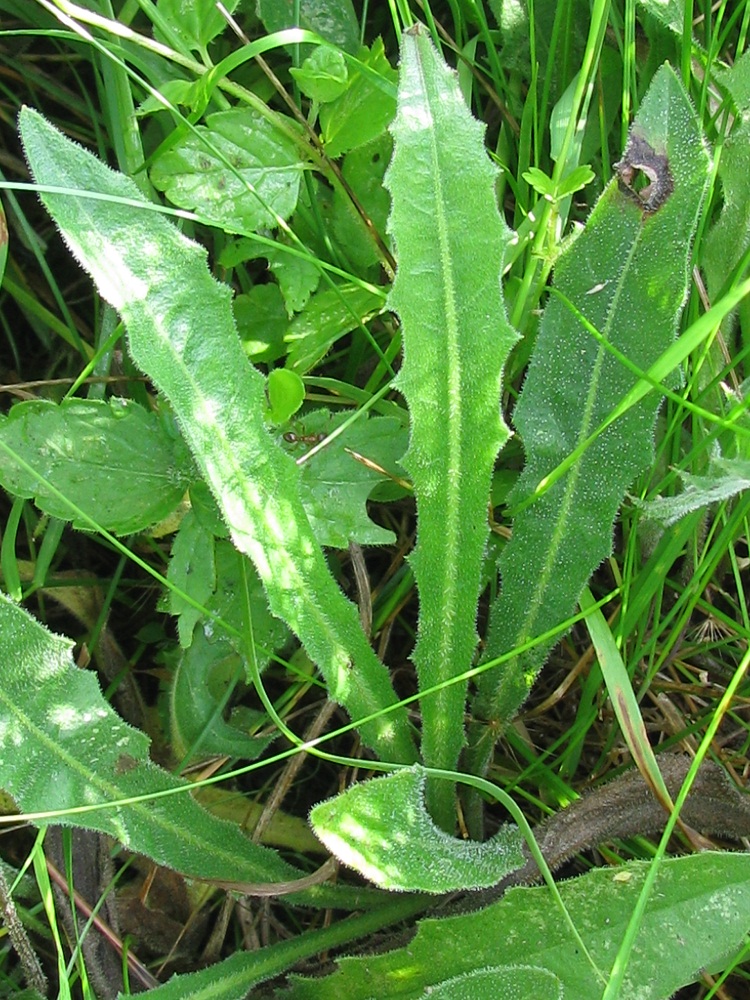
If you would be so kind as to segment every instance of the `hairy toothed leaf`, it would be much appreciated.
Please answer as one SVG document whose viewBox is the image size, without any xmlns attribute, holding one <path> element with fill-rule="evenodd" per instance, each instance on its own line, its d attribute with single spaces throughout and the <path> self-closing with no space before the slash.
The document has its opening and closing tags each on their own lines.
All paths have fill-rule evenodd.
<svg viewBox="0 0 750 1000">
<path fill-rule="evenodd" d="M 627 488 L 652 459 L 655 416 L 660 400 L 658 392 L 651 393 L 583 447 L 638 379 L 610 347 L 646 371 L 672 343 L 686 295 L 691 240 L 708 181 L 709 160 L 692 107 L 672 68 L 664 66 L 656 75 L 634 123 L 617 178 L 605 189 L 583 232 L 560 259 L 555 275 L 556 291 L 544 313 L 534 355 L 514 416 L 526 453 L 526 467 L 508 502 L 521 508 L 514 521 L 513 536 L 500 561 L 502 592 L 492 612 L 486 659 L 493 659 L 552 629 L 569 617 L 590 574 L 611 550 L 613 521 Z M 551 647 L 547 641 L 483 675 L 476 709 L 481 718 L 506 724 L 524 700 Z M 637 193 L 639 170 L 651 185 Z M 554 470 L 573 455 L 574 459 L 560 476 Z"/>
<path fill-rule="evenodd" d="M 311 812 L 310 820 L 316 834 L 334 855 L 381 887 L 393 890 L 443 893 L 460 889 L 490 887 L 524 864 L 523 837 L 517 826 L 507 824 L 489 841 L 480 843 L 457 839 L 437 828 L 425 809 L 423 799 L 425 776 L 420 765 L 356 785 L 333 799 L 316 805 Z"/>
<path fill-rule="evenodd" d="M 190 875 L 227 880 L 276 881 L 298 878 L 301 874 L 272 851 L 251 842 L 238 827 L 212 817 L 194 802 L 187 783 L 149 761 L 147 736 L 123 722 L 102 695 L 94 673 L 77 668 L 71 656 L 72 642 L 51 632 L 0 593 L 0 761 L 0 785 L 13 795 L 20 809 L 29 813 L 101 804 L 99 809 L 51 820 L 108 833 L 131 850 Z M 145 801 L 115 805 L 118 800 L 183 788 L 183 792 Z"/>
<path fill-rule="evenodd" d="M 82 194 L 42 193 L 42 198 L 77 259 L 95 279 L 100 293 L 124 316 L 132 358 L 169 398 L 196 462 L 216 498 L 237 549 L 252 557 L 267 593 L 271 610 L 296 632 L 323 673 L 331 697 L 345 706 L 356 721 L 396 703 L 388 672 L 374 654 L 360 626 L 357 611 L 338 589 L 312 532 L 299 497 L 298 469 L 270 436 L 263 421 L 267 406 L 264 377 L 245 359 L 232 317 L 230 289 L 214 280 L 206 267 L 206 252 L 180 234 L 176 228 L 153 211 L 129 179 L 114 172 L 56 130 L 37 113 L 25 107 L 20 114 L 20 129 L 30 165 L 37 183 L 77 190 Z M 414 752 L 406 714 L 402 708 L 360 727 L 364 741 L 389 760 L 412 761 Z M 111 200 L 90 197 L 91 191 Z"/>
<path fill-rule="evenodd" d="M 483 128 L 467 110 L 454 73 L 445 66 L 425 33 L 413 30 L 403 35 L 397 119 L 393 124 L 394 156 L 385 179 L 393 201 L 390 223 L 398 254 L 398 273 L 389 303 L 402 319 L 404 362 L 397 383 L 408 401 L 411 423 L 410 445 L 403 463 L 412 478 L 417 499 L 418 539 L 412 562 L 419 590 L 419 639 L 413 656 L 422 690 L 449 680 L 471 667 L 476 645 L 476 617 L 483 556 L 488 534 L 487 509 L 494 460 L 509 434 L 500 416 L 501 369 L 516 338 L 505 317 L 499 278 L 510 234 L 497 209 L 494 188 L 496 173 L 483 148 Z M 455 684 L 422 700 L 422 756 L 425 765 L 453 769 L 462 745 L 465 684 Z M 446 782 L 428 788 L 428 805 L 437 822 L 448 829 L 453 826 L 452 789 Z"/>
<path fill-rule="evenodd" d="M 750 52 L 746 51 L 733 65 L 730 69 L 716 67 L 716 78 L 729 92 L 739 111 L 746 112 L 750 107 Z"/>
<path fill-rule="evenodd" d="M 648 871 L 648 863 L 633 862 L 617 869 L 603 868 L 559 884 L 560 897 L 589 954 L 582 952 L 547 887 L 511 889 L 502 900 L 477 912 L 421 921 L 416 935 L 406 946 L 381 953 L 339 959 L 337 971 L 328 977 L 294 978 L 290 985 L 273 993 L 276 1000 L 369 1000 L 376 994 L 379 1000 L 426 1000 L 430 998 L 522 998 L 572 1000 L 600 1000 Z M 644 1000 L 662 1000 L 698 978 L 701 968 L 723 968 L 733 949 L 739 945 L 750 919 L 750 855 L 708 853 L 662 861 L 619 996 Z M 469 977 L 477 970 L 485 971 L 478 991 Z"/>
</svg>

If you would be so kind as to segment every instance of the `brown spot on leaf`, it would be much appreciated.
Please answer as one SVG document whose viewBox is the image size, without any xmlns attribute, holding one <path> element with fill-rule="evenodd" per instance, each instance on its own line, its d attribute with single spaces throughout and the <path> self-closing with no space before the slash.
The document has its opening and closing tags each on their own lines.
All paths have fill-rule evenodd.
<svg viewBox="0 0 750 1000">
<path fill-rule="evenodd" d="M 653 214 L 663 205 L 674 190 L 674 184 L 667 155 L 656 152 L 647 140 L 636 132 L 631 132 L 622 158 L 615 166 L 621 188 L 635 198 L 646 213 Z M 644 179 L 648 182 L 643 186 Z"/>
<path fill-rule="evenodd" d="M 118 776 L 130 772 L 138 766 L 138 760 L 127 754 L 121 754 L 118 758 L 115 764 L 115 772 Z"/>
</svg>

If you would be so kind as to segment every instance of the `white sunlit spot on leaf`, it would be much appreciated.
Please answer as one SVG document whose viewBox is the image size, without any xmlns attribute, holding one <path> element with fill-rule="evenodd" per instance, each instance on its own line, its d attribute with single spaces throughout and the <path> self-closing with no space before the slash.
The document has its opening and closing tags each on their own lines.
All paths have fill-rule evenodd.
<svg viewBox="0 0 750 1000">
<path fill-rule="evenodd" d="M 121 251 L 119 247 L 110 242 L 102 244 L 95 233 L 91 231 L 89 238 L 91 245 L 96 247 L 97 252 L 92 271 L 102 296 L 119 310 L 126 299 L 133 298 L 142 300 L 146 298 L 149 288 L 148 283 L 130 268 L 126 254 Z M 90 247 L 80 244 L 76 255 L 83 260 L 88 260 L 90 255 Z"/>
<path fill-rule="evenodd" d="M 427 130 L 431 128 L 433 124 L 433 117 L 428 107 L 422 103 L 416 101 L 410 102 L 408 96 L 404 100 L 404 105 L 400 112 L 401 122 L 404 127 L 412 131 L 418 132 Z"/>
<path fill-rule="evenodd" d="M 91 721 L 91 716 L 90 712 L 82 711 L 72 704 L 67 704 L 61 703 L 51 707 L 48 713 L 49 721 L 63 731 L 70 730 L 79 729 Z"/>
</svg>

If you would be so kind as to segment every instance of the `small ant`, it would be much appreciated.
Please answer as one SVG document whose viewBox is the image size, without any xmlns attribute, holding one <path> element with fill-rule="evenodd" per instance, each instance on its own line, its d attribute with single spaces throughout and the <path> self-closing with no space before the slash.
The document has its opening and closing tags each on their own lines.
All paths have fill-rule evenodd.
<svg viewBox="0 0 750 1000">
<path fill-rule="evenodd" d="M 292 445 L 302 444 L 311 446 L 319 443 L 325 439 L 326 435 L 322 433 L 316 433 L 299 435 L 291 431 L 283 433 L 283 440 Z"/>
</svg>

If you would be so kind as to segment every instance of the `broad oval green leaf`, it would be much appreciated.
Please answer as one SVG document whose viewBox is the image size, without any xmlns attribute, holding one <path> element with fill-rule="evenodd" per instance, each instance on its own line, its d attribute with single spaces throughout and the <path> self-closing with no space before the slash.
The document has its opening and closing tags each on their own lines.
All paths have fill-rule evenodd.
<svg viewBox="0 0 750 1000">
<path fill-rule="evenodd" d="M 33 499 L 43 512 L 70 522 L 77 528 L 92 530 L 92 521 L 102 528 L 122 535 L 144 530 L 167 517 L 177 507 L 195 473 L 187 450 L 176 432 L 168 433 L 166 423 L 134 402 L 123 399 L 108 401 L 69 399 L 58 405 L 48 401 L 36 400 L 16 404 L 5 417 L 0 417 L 0 445 L 5 453 L 0 469 L 0 483 L 10 494 Z M 19 464 L 14 456 L 33 467 L 35 474 Z"/>
<path fill-rule="evenodd" d="M 350 53 L 356 53 L 359 43 L 359 26 L 356 14 L 351 0 L 299 0 L 298 4 L 289 0 L 258 0 L 257 13 L 269 33 L 292 27 L 298 27 L 308 29 L 316 33 L 328 42 Z M 293 15 L 298 12 L 297 20 Z"/>
<path fill-rule="evenodd" d="M 359 728 L 365 742 L 388 760 L 411 762 L 415 754 L 406 711 L 399 707 L 386 669 L 376 657 L 361 628 L 356 608 L 342 594 L 314 537 L 300 500 L 298 468 L 269 435 L 265 422 L 265 378 L 245 359 L 232 317 L 230 289 L 212 279 L 206 265 L 206 253 L 156 213 L 129 179 L 116 173 L 62 135 L 33 110 L 24 107 L 18 119 L 27 156 L 37 183 L 67 188 L 81 194 L 42 192 L 42 198 L 76 258 L 96 280 L 100 294 L 124 316 L 132 358 L 169 398 L 188 445 L 221 510 L 237 548 L 252 558 L 267 593 L 271 610 L 294 630 L 323 673 L 331 698 L 346 706 L 354 721 L 377 715 Z"/>
<path fill-rule="evenodd" d="M 311 811 L 310 820 L 316 834 L 336 857 L 381 887 L 392 890 L 444 893 L 460 889 L 489 887 L 524 865 L 523 837 L 517 826 L 505 825 L 490 841 L 479 843 L 454 838 L 438 828 L 427 813 L 424 803 L 425 772 L 420 766 L 415 766 L 355 785 L 337 797 L 317 805 Z"/>
<path fill-rule="evenodd" d="M 227 19 L 216 6 L 215 0 L 159 0 L 158 7 L 159 20 L 155 32 L 156 37 L 160 39 L 164 38 L 164 32 L 157 29 L 163 23 L 165 29 L 183 41 L 189 49 L 204 52 L 210 41 L 227 28 Z M 238 0 L 228 0 L 224 6 L 229 15 L 233 14 L 238 4 Z M 167 45 L 174 39 L 166 36 Z"/>
<path fill-rule="evenodd" d="M 495 195 L 496 170 L 484 152 L 484 129 L 467 110 L 455 75 L 439 57 L 423 29 L 404 33 L 397 116 L 393 126 L 394 157 L 384 180 L 392 195 L 391 228 L 398 253 L 398 271 L 389 304 L 402 318 L 404 361 L 397 383 L 409 403 L 411 430 L 409 448 L 403 462 L 414 483 L 418 514 L 418 541 L 411 560 L 419 590 L 419 639 L 413 656 L 422 690 L 444 683 L 471 667 L 477 643 L 476 619 L 483 558 L 488 536 L 487 508 L 495 457 L 509 435 L 500 415 L 501 379 L 505 360 L 517 337 L 506 320 L 499 278 L 511 234 L 498 211 Z M 422 762 L 435 768 L 453 769 L 462 746 L 466 684 L 455 683 L 422 699 Z M 428 788 L 428 804 L 439 825 L 452 830 L 455 819 L 452 787 L 444 781 Z"/>
<path fill-rule="evenodd" d="M 279 218 L 287 220 L 296 207 L 301 176 L 305 165 L 300 156 L 300 147 L 265 118 L 250 108 L 213 113 L 206 118 L 206 126 L 199 126 L 156 160 L 150 172 L 151 182 L 179 207 L 194 210 L 228 231 L 251 232 L 261 228 L 277 228 Z"/>
</svg>

